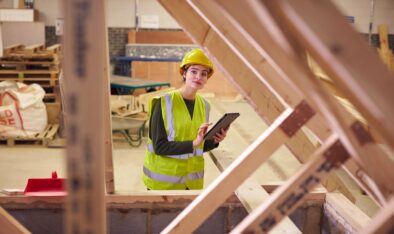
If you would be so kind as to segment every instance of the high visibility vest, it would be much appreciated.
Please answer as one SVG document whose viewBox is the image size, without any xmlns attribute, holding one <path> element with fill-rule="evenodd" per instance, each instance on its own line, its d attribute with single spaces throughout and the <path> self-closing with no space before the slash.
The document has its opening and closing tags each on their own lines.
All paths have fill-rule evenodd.
<svg viewBox="0 0 394 234">
<path fill-rule="evenodd" d="M 159 155 L 154 152 L 151 138 L 149 136 L 143 170 L 143 182 L 149 189 L 158 190 L 172 190 L 199 189 L 203 189 L 204 167 L 203 149 L 204 141 L 192 153 L 173 155 Z M 171 92 L 161 97 L 154 98 L 150 101 L 149 110 L 149 117 L 152 113 L 156 102 L 161 100 L 161 110 L 168 141 L 191 141 L 196 138 L 199 128 L 202 123 L 208 122 L 209 118 L 209 105 L 207 101 L 197 94 L 193 114 L 192 120 L 187 107 L 179 90 Z"/>
</svg>

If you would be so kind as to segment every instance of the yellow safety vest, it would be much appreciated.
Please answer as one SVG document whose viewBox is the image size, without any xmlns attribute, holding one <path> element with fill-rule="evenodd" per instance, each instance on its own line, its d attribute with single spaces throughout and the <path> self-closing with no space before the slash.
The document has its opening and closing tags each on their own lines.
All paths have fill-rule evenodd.
<svg viewBox="0 0 394 234">
<path fill-rule="evenodd" d="M 193 153 L 174 155 L 157 155 L 154 151 L 151 138 L 149 136 L 143 170 L 143 180 L 145 184 L 149 189 L 158 190 L 172 190 L 199 189 L 203 189 L 204 165 L 203 151 L 204 141 L 199 147 L 195 148 Z M 157 97 L 152 99 L 149 104 L 149 116 L 151 116 L 155 105 L 160 99 L 162 110 L 162 116 L 168 139 L 168 141 L 191 141 L 195 139 L 197 135 L 198 129 L 202 123 L 209 121 L 209 105 L 207 101 L 197 94 L 193 113 L 193 117 L 191 120 L 187 107 L 179 90 L 175 90 L 161 97 Z"/>
</svg>

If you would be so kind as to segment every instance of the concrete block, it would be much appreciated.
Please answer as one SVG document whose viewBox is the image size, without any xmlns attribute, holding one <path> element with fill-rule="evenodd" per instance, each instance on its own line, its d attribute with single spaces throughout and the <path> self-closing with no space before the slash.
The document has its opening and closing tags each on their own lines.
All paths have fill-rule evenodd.
<svg viewBox="0 0 394 234">
<path fill-rule="evenodd" d="M 142 209 L 131 209 L 133 210 L 127 209 L 108 209 L 107 212 L 108 229 L 110 234 L 136 233 L 147 233 L 147 223 L 146 225 L 148 215 L 147 211 Z"/>
</svg>

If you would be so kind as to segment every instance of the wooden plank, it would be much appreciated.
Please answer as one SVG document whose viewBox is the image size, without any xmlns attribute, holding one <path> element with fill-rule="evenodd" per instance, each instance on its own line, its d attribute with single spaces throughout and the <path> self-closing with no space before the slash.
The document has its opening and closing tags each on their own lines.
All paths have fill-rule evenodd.
<svg viewBox="0 0 394 234">
<path fill-rule="evenodd" d="M 61 51 L 61 44 L 55 44 L 51 46 L 46 48 L 46 52 L 49 52 L 51 54 L 59 54 Z"/>
<path fill-rule="evenodd" d="M 325 113 L 327 118 L 330 118 L 330 111 L 332 116 L 336 118 L 337 121 L 332 122 L 336 131 L 342 135 L 346 146 L 352 153 L 353 158 L 358 161 L 359 164 L 364 165 L 363 168 L 376 182 L 380 188 L 381 192 L 373 189 L 376 185 L 368 188 L 376 191 L 375 198 L 381 205 L 385 202 L 379 199 L 380 195 L 386 193 L 386 199 L 390 191 L 394 191 L 394 184 L 389 182 L 394 178 L 394 173 L 388 168 L 393 166 L 393 161 L 389 159 L 388 154 L 381 150 L 379 146 L 374 143 L 375 141 L 365 129 L 356 121 L 344 112 L 336 102 L 323 90 L 315 84 L 310 83 L 311 87 L 305 90 L 305 93 L 310 94 L 313 86 L 318 90 L 313 96 L 316 100 L 316 93 L 322 99 L 321 102 L 325 102 L 329 111 Z M 296 28 L 301 25 L 295 25 L 294 20 L 300 23 L 300 19 L 307 16 L 303 15 L 315 14 L 318 9 L 311 10 L 314 12 L 305 13 L 305 9 L 301 9 L 300 5 L 291 3 L 291 4 L 287 1 L 278 1 L 272 2 L 266 1 L 266 9 L 260 4 L 253 4 L 250 6 L 258 11 L 262 10 L 268 10 L 271 12 L 276 12 L 275 15 L 276 20 L 280 22 L 282 26 L 286 25 L 290 28 Z M 353 43 L 349 41 L 345 41 L 358 36 L 352 34 L 350 28 L 346 37 L 341 36 L 339 40 L 335 41 L 336 39 L 331 37 L 334 41 L 327 42 L 323 35 L 325 32 L 318 36 L 324 43 L 337 43 L 341 44 L 341 47 L 346 49 L 355 50 Z M 295 30 L 294 37 L 298 39 L 300 43 L 308 49 L 307 43 L 300 41 L 309 40 L 304 38 L 309 32 L 302 32 Z M 357 130 L 360 130 L 370 137 L 371 141 L 368 143 L 361 140 L 361 133 Z M 308 22 L 307 23 L 312 25 L 314 31 L 318 32 L 316 24 L 310 21 L 317 21 L 307 17 Z M 335 7 L 328 3 L 327 7 L 329 8 L 333 18 L 335 14 Z M 331 26 L 331 30 L 335 30 L 337 29 L 330 24 L 327 14 L 324 20 L 328 27 Z M 371 154 L 370 150 L 374 151 L 379 156 L 373 159 L 367 156 Z M 353 72 L 357 69 L 351 62 L 348 65 Z M 337 22 L 344 25 L 343 27 L 347 27 L 348 24 L 341 22 Z M 384 174 L 391 177 L 389 180 L 385 179 Z M 300 11 L 299 17 L 295 11 Z M 309 85 L 304 85 L 299 88 L 304 88 Z M 319 8 L 323 12 L 325 7 Z M 295 79 L 298 84 L 301 80 Z M 328 74 L 332 77 L 335 73 Z M 342 59 L 337 57 L 336 57 L 332 59 Z M 326 48 L 319 48 L 323 51 Z M 310 74 L 303 74 L 307 77 Z M 308 35 L 312 37 L 317 35 Z M 369 56 L 366 52 L 365 56 Z M 373 56 L 369 59 L 373 60 Z M 289 17 L 290 14 L 293 18 Z M 307 5 L 309 3 L 303 3 Z M 387 167 L 386 165 L 391 165 Z"/>
<path fill-rule="evenodd" d="M 6 56 L 17 51 L 21 50 L 25 48 L 25 46 L 21 44 L 13 44 L 15 45 L 8 46 L 3 49 L 3 56 Z"/>
<path fill-rule="evenodd" d="M 394 224 L 393 219 L 394 221 L 394 198 L 391 198 L 390 202 L 384 207 L 382 209 L 373 219 L 371 222 L 369 222 L 365 229 L 362 233 L 366 234 L 370 234 L 387 233 L 389 234 L 394 232 Z"/>
<path fill-rule="evenodd" d="M 35 45 L 30 45 L 25 47 L 23 51 L 24 54 L 34 54 L 45 50 L 45 46 L 42 44 L 33 44 Z"/>
<path fill-rule="evenodd" d="M 214 55 L 216 59 L 228 73 L 228 79 L 233 77 L 235 84 L 241 88 L 241 92 L 264 120 L 269 124 L 282 112 L 284 107 L 274 93 L 279 94 L 281 99 L 291 106 L 294 106 L 296 102 L 302 98 L 302 95 L 290 84 L 283 82 L 282 74 L 278 73 L 265 59 L 261 57 L 253 46 L 245 40 L 242 33 L 229 33 L 237 31 L 235 27 L 231 25 L 217 8 L 212 1 L 193 1 L 188 1 L 201 15 L 218 33 L 222 39 L 213 35 L 211 40 L 209 36 L 214 34 L 210 32 L 207 37 L 204 47 L 208 49 L 210 53 Z M 287 143 L 288 147 L 301 162 L 306 162 L 310 154 L 314 151 L 315 147 L 305 135 L 301 131 Z M 331 131 L 318 115 L 306 124 L 321 140 L 325 140 Z M 322 181 L 326 188 L 332 191 L 338 187 L 350 200 L 355 201 L 354 197 L 340 178 L 333 173 L 326 181 Z M 230 44 L 233 49 L 236 49 L 241 60 L 234 56 L 230 48 L 226 46 L 226 42 Z M 240 67 L 246 66 L 250 66 L 253 71 L 240 72 Z M 350 171 L 354 178 L 358 170 Z M 232 66 L 232 64 L 237 64 L 237 66 Z M 275 90 L 271 92 L 271 87 Z M 255 75 L 251 72 L 255 71 Z M 239 79 L 235 78 L 243 77 Z"/>
<path fill-rule="evenodd" d="M 201 191 L 197 190 L 190 190 L 186 191 L 182 190 L 177 191 L 175 190 L 163 190 L 159 191 L 128 192 L 119 192 L 115 194 L 105 195 L 106 208 L 153 208 L 155 205 L 163 207 L 163 205 L 167 207 L 184 207 L 198 196 Z M 22 196 L 8 196 L 0 195 L 0 205 L 6 208 L 13 209 L 25 209 L 48 208 L 63 208 L 66 201 L 66 197 L 44 197 Z M 226 204 L 234 204 L 239 203 L 239 201 L 235 194 L 231 194 L 225 201 Z"/>
<path fill-rule="evenodd" d="M 105 1 L 85 1 L 71 0 L 64 3 L 64 17 L 66 22 L 64 30 L 64 75 L 67 88 L 65 97 L 67 106 L 66 128 L 67 132 L 67 187 L 68 193 L 66 205 L 66 219 L 65 223 L 66 233 L 106 233 L 106 213 L 104 196 L 105 192 L 104 173 L 105 148 L 103 143 L 104 135 L 104 104 L 103 99 L 97 97 L 97 92 L 101 94 L 104 89 L 105 73 L 105 59 L 106 54 L 103 48 L 105 41 L 103 18 L 105 17 Z"/>
<path fill-rule="evenodd" d="M 180 17 L 182 17 L 182 24 L 189 25 L 194 25 L 194 29 L 195 33 L 194 35 L 190 35 L 190 34 L 187 30 L 186 32 L 193 41 L 193 42 L 198 44 L 202 44 L 209 29 L 209 25 L 205 24 L 195 24 L 194 19 L 198 18 L 198 14 L 196 12 L 188 10 L 191 8 L 182 0 L 177 0 L 171 1 L 165 0 L 161 0 L 159 1 L 162 5 L 167 11 L 172 16 L 181 14 Z M 171 4 L 175 5 L 178 7 L 172 7 Z"/>
<path fill-rule="evenodd" d="M 388 29 L 387 25 L 383 24 L 381 24 L 379 25 L 378 26 L 379 39 L 380 45 L 380 49 L 385 50 L 389 50 L 388 35 Z"/>
<path fill-rule="evenodd" d="M 60 103 L 45 103 L 45 105 L 47 113 L 48 123 L 51 124 L 58 124 L 59 122 L 59 117 L 61 110 L 61 108 Z"/>
<path fill-rule="evenodd" d="M 212 159 L 221 172 L 222 172 L 231 165 L 236 158 L 249 146 L 249 141 L 246 141 L 245 139 L 233 125 L 231 132 L 227 134 L 226 141 L 221 142 L 220 147 L 226 150 L 221 150 L 219 149 L 210 151 L 210 155 Z M 247 211 L 250 212 L 257 208 L 259 204 L 260 204 L 268 198 L 268 192 L 260 185 L 258 178 L 255 176 L 247 179 L 236 189 L 235 193 Z M 299 232 L 298 228 L 293 224 L 289 218 L 286 218 L 274 229 L 272 233 L 283 233 L 291 230 L 294 232 Z M 221 116 L 224 111 L 214 100 L 209 100 L 211 104 L 211 115 L 213 118 Z M 324 199 L 323 195 L 320 199 Z"/>
<path fill-rule="evenodd" d="M 298 42 L 307 49 L 333 80 L 342 91 L 347 94 L 348 98 L 367 119 L 372 126 L 385 138 L 386 142 L 394 149 L 394 107 L 391 100 L 394 100 L 394 92 L 391 91 L 394 86 L 394 77 L 384 66 L 379 60 L 376 54 L 365 41 L 348 23 L 343 20 L 342 13 L 336 8 L 332 2 L 327 1 L 321 4 L 315 4 L 310 0 L 301 0 L 296 3 L 293 1 L 279 1 L 286 9 L 284 13 L 287 17 L 290 28 L 294 30 L 294 35 Z M 326 30 L 321 30 L 322 26 Z M 304 24 L 297 23 L 302 21 Z M 338 35 L 333 38 L 332 35 Z M 377 77 L 372 80 L 371 77 Z"/>
<path fill-rule="evenodd" d="M 29 231 L 22 225 L 13 217 L 5 210 L 1 207 L 0 208 L 0 221 L 1 233 L 8 233 L 19 234 L 23 234 L 32 233 Z"/>
<path fill-rule="evenodd" d="M 311 156 L 311 160 L 306 163 L 299 172 L 295 175 L 282 186 L 272 193 L 268 200 L 251 213 L 237 226 L 230 233 L 264 233 L 268 232 L 284 218 L 293 212 L 299 204 L 303 202 L 306 194 L 334 169 L 339 167 L 342 163 L 348 159 L 349 155 L 346 150 L 340 142 L 338 137 L 334 134 Z"/>
<path fill-rule="evenodd" d="M 326 200 L 324 206 L 324 211 L 326 215 L 344 229 L 345 229 L 346 233 L 358 233 L 366 227 L 372 220 L 354 204 L 341 194 L 339 193 L 326 193 Z"/>
<path fill-rule="evenodd" d="M 108 43 L 109 41 L 108 36 L 107 17 L 107 13 L 105 9 L 102 12 L 104 15 L 97 24 L 102 25 L 100 28 L 100 35 L 104 36 L 103 47 L 104 52 L 102 58 L 104 61 L 103 89 L 101 95 L 103 106 L 103 121 L 102 125 L 104 132 L 102 142 L 104 146 L 105 174 L 105 183 L 106 193 L 111 194 L 115 193 L 114 171 L 113 162 L 113 148 L 112 125 L 112 116 L 110 100 L 111 91 L 110 76 L 109 46 Z"/>
<path fill-rule="evenodd" d="M 304 112 L 299 109 L 293 111 L 289 109 L 284 112 L 264 133 L 259 136 L 255 142 L 251 145 L 214 181 L 184 210 L 163 230 L 163 233 L 180 233 L 191 232 L 197 228 L 231 193 L 248 178 L 250 174 L 254 172 L 258 167 L 270 157 L 272 153 L 276 150 L 290 138 L 285 132 L 282 124 L 286 123 L 292 119 L 292 114 L 298 112 Z M 200 214 L 206 214 L 203 216 Z"/>
<path fill-rule="evenodd" d="M 381 166 L 377 167 L 377 163 L 385 166 L 393 164 L 387 158 L 384 152 L 380 152 L 380 149 L 372 142 L 360 142 L 358 133 L 351 129 L 355 126 L 359 127 L 352 117 L 346 114 L 333 97 L 329 94 L 319 85 L 311 72 L 296 54 L 295 55 L 285 42 L 283 48 L 276 42 L 285 40 L 277 27 L 277 25 L 270 16 L 267 9 L 263 7 L 261 2 L 250 2 L 251 5 L 242 3 L 233 0 L 230 5 L 228 1 L 217 0 L 222 8 L 229 12 L 225 16 L 231 18 L 232 22 L 238 22 L 234 25 L 247 35 L 246 38 L 256 45 L 256 50 L 260 52 L 262 56 L 270 56 L 268 60 L 273 66 L 277 67 L 285 74 L 288 81 L 298 85 L 298 88 L 304 92 L 312 106 L 313 106 L 328 120 L 330 125 L 339 135 L 344 144 L 354 158 L 359 164 L 363 165 L 363 169 L 376 180 L 378 184 L 383 185 L 387 188 L 391 188 L 394 184 L 389 182 L 384 177 Z M 371 150 L 379 156 L 369 163 Z M 390 174 L 388 166 L 384 172 Z M 365 129 L 360 128 L 361 132 L 366 133 Z M 378 163 L 377 160 L 385 162 L 385 164 Z M 274 4 L 278 1 L 273 1 L 268 4 Z M 244 14 L 249 14 L 247 18 L 243 17 Z"/>
</svg>

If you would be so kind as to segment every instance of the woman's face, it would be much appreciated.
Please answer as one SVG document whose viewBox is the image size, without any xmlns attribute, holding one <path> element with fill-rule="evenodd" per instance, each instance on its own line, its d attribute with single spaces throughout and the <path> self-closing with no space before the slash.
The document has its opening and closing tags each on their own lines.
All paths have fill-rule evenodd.
<svg viewBox="0 0 394 234">
<path fill-rule="evenodd" d="M 209 70 L 207 67 L 200 65 L 191 65 L 184 74 L 186 86 L 196 90 L 202 89 L 207 81 L 209 72 Z"/>
</svg>

